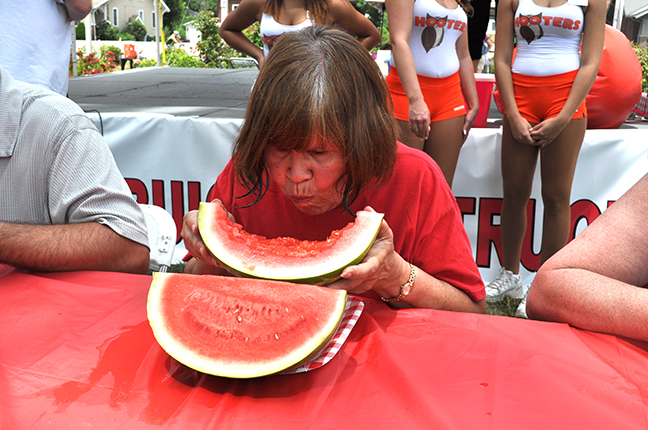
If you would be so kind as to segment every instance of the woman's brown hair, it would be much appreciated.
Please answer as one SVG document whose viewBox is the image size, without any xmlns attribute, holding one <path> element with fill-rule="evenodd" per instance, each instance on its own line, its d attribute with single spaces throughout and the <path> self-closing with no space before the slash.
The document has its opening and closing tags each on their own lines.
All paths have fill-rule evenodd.
<svg viewBox="0 0 648 430">
<path fill-rule="evenodd" d="M 284 33 L 279 39 L 266 60 L 253 89 L 242 128 L 233 148 L 233 163 L 238 179 L 259 201 L 270 183 L 264 160 L 265 148 L 272 147 L 301 151 L 308 147 L 314 139 L 322 139 L 336 146 L 342 153 L 346 162 L 346 169 L 340 184 L 346 209 L 363 188 L 390 176 L 395 162 L 396 152 L 397 127 L 392 113 L 390 96 L 383 77 L 374 59 L 356 39 L 343 31 L 324 26 L 312 26 L 297 32 Z"/>
</svg>

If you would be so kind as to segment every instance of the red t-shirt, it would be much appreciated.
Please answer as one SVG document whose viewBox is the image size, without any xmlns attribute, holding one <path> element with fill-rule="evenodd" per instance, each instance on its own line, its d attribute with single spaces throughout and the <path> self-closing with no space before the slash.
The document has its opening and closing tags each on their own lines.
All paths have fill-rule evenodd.
<svg viewBox="0 0 648 430">
<path fill-rule="evenodd" d="M 379 185 L 365 188 L 350 206 L 354 213 L 368 206 L 381 213 L 393 232 L 395 250 L 407 261 L 412 263 L 427 273 L 465 291 L 474 301 L 485 298 L 485 288 L 472 254 L 471 248 L 456 201 L 438 166 L 427 154 L 399 143 L 394 173 L 389 181 Z M 238 183 L 230 160 L 216 182 L 209 195 L 208 200 L 220 199 L 226 208 L 247 232 L 271 238 L 280 237 L 292 237 L 302 240 L 325 240 L 333 230 L 339 230 L 354 220 L 341 206 L 318 216 L 308 215 L 299 210 L 272 180 L 268 191 L 258 202 L 249 207 L 242 207 L 254 201 L 254 196 L 234 198 L 246 194 L 247 190 Z"/>
</svg>

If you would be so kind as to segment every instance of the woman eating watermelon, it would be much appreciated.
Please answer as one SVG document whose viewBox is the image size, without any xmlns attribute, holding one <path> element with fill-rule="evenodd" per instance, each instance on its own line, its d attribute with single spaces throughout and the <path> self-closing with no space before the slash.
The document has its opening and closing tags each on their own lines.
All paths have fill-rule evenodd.
<svg viewBox="0 0 648 430">
<path fill-rule="evenodd" d="M 332 232 L 354 222 L 354 213 L 364 210 L 385 214 L 377 238 L 362 261 L 343 270 L 340 279 L 327 286 L 367 297 L 381 298 L 392 307 L 417 307 L 483 313 L 486 309 L 484 284 L 474 261 L 459 209 L 440 169 L 427 154 L 407 147 L 396 140 L 397 130 L 386 85 L 377 64 L 360 43 L 345 32 L 323 26 L 315 26 L 283 35 L 273 48 L 257 80 L 249 102 L 244 123 L 233 149 L 233 157 L 217 179 L 207 200 L 221 202 L 230 215 L 246 232 L 270 238 L 287 237 L 311 241 L 325 241 Z M 198 230 L 198 210 L 185 214 L 182 232 L 185 245 L 192 257 L 184 268 L 187 273 L 226 275 L 224 267 L 208 250 Z"/>
</svg>

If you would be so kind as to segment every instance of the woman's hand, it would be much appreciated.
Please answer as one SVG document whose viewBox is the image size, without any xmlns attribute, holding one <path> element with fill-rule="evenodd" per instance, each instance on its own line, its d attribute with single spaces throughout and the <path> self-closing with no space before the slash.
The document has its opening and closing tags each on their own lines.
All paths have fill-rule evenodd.
<svg viewBox="0 0 648 430">
<path fill-rule="evenodd" d="M 337 281 L 329 285 L 329 288 L 344 289 L 353 294 L 362 294 L 368 291 L 373 290 L 382 297 L 387 298 L 397 296 L 400 292 L 399 287 L 408 280 L 410 272 L 409 264 L 399 255 L 394 251 L 393 233 L 387 223 L 383 220 L 377 237 L 369 251 L 361 263 L 345 268 L 341 275 L 343 279 Z M 366 211 L 373 211 L 372 207 L 366 207 Z"/>
<path fill-rule="evenodd" d="M 465 117 L 463 128 L 463 142 L 467 139 L 469 131 L 473 126 L 477 116 L 479 112 L 479 105 L 476 106 L 468 110 Z"/>
<path fill-rule="evenodd" d="M 511 131 L 515 140 L 523 144 L 536 145 L 534 140 L 530 134 L 532 128 L 530 123 L 525 119 L 518 115 L 516 119 L 509 117 L 508 119 Z"/>
<path fill-rule="evenodd" d="M 181 233 L 185 247 L 192 257 L 185 268 L 185 272 L 189 273 L 202 274 L 208 273 L 215 274 L 227 274 L 228 272 L 223 268 L 215 257 L 211 253 L 203 241 L 198 229 L 198 211 L 194 210 L 185 214 L 183 218 L 183 224 Z"/>
<path fill-rule="evenodd" d="M 534 145 L 543 147 L 551 143 L 560 133 L 568 123 L 561 120 L 557 117 L 554 117 L 546 120 L 532 127 L 530 131 L 530 136 L 534 141 Z"/>
<path fill-rule="evenodd" d="M 428 138 L 430 129 L 430 115 L 428 107 L 422 98 L 410 101 L 409 112 L 409 123 L 411 131 L 418 137 L 425 140 Z"/>
</svg>

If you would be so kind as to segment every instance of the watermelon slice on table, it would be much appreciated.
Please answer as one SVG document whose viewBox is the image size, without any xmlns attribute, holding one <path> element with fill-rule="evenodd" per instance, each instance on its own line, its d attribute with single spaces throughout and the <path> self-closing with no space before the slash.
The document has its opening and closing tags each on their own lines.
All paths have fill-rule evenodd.
<svg viewBox="0 0 648 430">
<path fill-rule="evenodd" d="M 203 240 L 209 250 L 231 273 L 241 276 L 278 280 L 319 285 L 325 285 L 339 279 L 340 274 L 345 267 L 361 262 L 376 239 L 384 214 L 359 210 L 354 221 L 342 229 L 332 232 L 326 241 L 303 241 L 288 237 L 274 238 L 270 239 L 244 231 L 242 226 L 232 221 L 220 202 L 201 202 L 199 207 L 198 227 Z"/>
<path fill-rule="evenodd" d="M 155 337 L 163 349 L 179 362 L 191 368 L 208 374 L 233 378 L 253 378 L 276 373 L 299 366 L 316 357 L 335 333 L 342 320 L 347 302 L 347 291 L 309 285 L 299 285 L 278 281 L 205 275 L 154 273 L 148 297 L 147 315 Z"/>
</svg>

